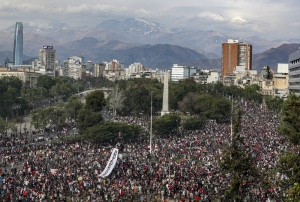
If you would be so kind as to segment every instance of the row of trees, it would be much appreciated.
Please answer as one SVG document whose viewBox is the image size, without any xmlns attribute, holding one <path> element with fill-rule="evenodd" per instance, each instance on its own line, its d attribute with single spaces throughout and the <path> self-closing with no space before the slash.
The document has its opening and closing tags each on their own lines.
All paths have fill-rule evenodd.
<svg viewBox="0 0 300 202">
<path fill-rule="evenodd" d="M 86 89 L 92 88 L 109 87 L 113 87 L 114 83 L 110 81 L 103 77 L 99 77 L 95 78 L 90 77 L 80 80 L 74 80 L 73 78 L 65 77 L 59 77 L 53 78 L 47 75 L 40 75 L 37 80 L 37 86 L 34 88 L 29 88 L 28 83 L 24 83 L 18 78 L 13 76 L 11 77 L 4 77 L 0 79 L 0 92 L 2 96 L 0 98 L 0 116 L 9 118 L 24 115 L 26 111 L 31 109 L 31 104 L 35 102 L 39 102 L 46 99 L 55 98 L 61 98 L 65 100 L 71 96 L 72 94 L 80 92 Z"/>
<path fill-rule="evenodd" d="M 282 122 L 277 128 L 280 134 L 288 139 L 292 145 L 291 146 L 287 145 L 282 145 L 280 154 L 279 155 L 278 171 L 280 175 L 284 176 L 281 180 L 280 184 L 284 190 L 287 190 L 288 200 L 291 201 L 300 201 L 300 189 L 299 185 L 300 181 L 300 97 L 295 95 L 292 91 L 288 98 L 282 105 L 281 118 Z"/>
<path fill-rule="evenodd" d="M 85 104 L 82 103 L 78 97 L 79 96 L 74 95 L 68 98 L 67 102 L 58 102 L 53 106 L 49 106 L 45 108 L 38 108 L 30 111 L 31 117 L 31 124 L 37 129 L 43 130 L 47 127 L 58 129 L 58 128 L 63 126 L 66 121 L 77 121 L 77 125 L 80 134 L 80 138 L 83 138 L 93 142 L 102 142 L 109 141 L 115 137 L 117 137 L 118 132 L 121 131 L 124 135 L 124 139 L 129 139 L 137 137 L 137 135 L 141 133 L 141 128 L 138 126 L 121 123 L 105 122 L 100 112 L 106 104 L 103 91 L 97 90 L 87 94 L 85 98 L 86 100 Z"/>
<path fill-rule="evenodd" d="M 86 139 L 93 142 L 106 142 L 116 138 L 118 133 L 118 132 L 122 132 L 124 139 L 132 139 L 137 137 L 142 131 L 140 126 L 133 125 L 129 125 L 125 123 L 105 122 L 100 112 L 106 104 L 106 100 L 105 100 L 103 91 L 97 90 L 88 94 L 86 97 L 86 101 L 84 107 L 79 111 L 78 118 L 78 126 L 81 136 Z"/>
<path fill-rule="evenodd" d="M 46 126 L 57 128 L 68 120 L 68 121 L 75 120 L 76 120 L 79 112 L 82 109 L 83 105 L 76 95 L 72 95 L 74 96 L 69 97 L 67 101 L 68 102 L 59 102 L 57 103 L 53 106 L 49 106 L 45 108 L 38 108 L 30 111 L 31 119 L 31 125 L 32 125 L 37 129 L 45 129 Z"/>
<path fill-rule="evenodd" d="M 1 136 L 6 135 L 8 131 L 10 132 L 17 133 L 18 129 L 15 122 L 13 120 L 12 122 L 10 121 L 9 123 L 7 119 L 2 119 L 4 118 L 0 117 L 0 132 Z"/>
<path fill-rule="evenodd" d="M 23 98 L 21 96 L 22 82 L 19 78 L 15 77 L 4 77 L 0 79 L 0 95 L 1 93 L 0 100 L 0 113 L 1 117 L 10 117 L 13 115 L 20 115 L 24 112 L 23 111 L 29 108 L 28 102 Z"/>
<path fill-rule="evenodd" d="M 217 111 L 215 107 L 223 105 L 228 109 L 228 104 L 224 98 L 225 97 L 233 97 L 238 100 L 244 99 L 250 101 L 262 102 L 262 97 L 259 92 L 259 85 L 250 85 L 245 87 L 245 89 L 235 86 L 225 86 L 219 82 L 215 84 L 198 84 L 192 79 L 187 79 L 176 83 L 170 81 L 169 88 L 169 105 L 170 111 L 178 111 L 187 112 L 194 114 L 204 113 L 208 118 L 221 119 L 225 116 L 228 116 L 228 113 Z M 113 92 L 108 98 L 108 106 L 119 114 L 122 115 L 136 115 L 143 114 L 145 117 L 150 115 L 151 92 L 152 94 L 153 112 L 159 112 L 162 106 L 163 86 L 164 85 L 157 80 L 151 79 L 131 79 L 129 80 L 121 80 Z M 211 112 L 205 111 L 206 112 L 201 111 L 206 103 L 208 106 L 205 108 L 211 108 Z M 201 104 L 204 99 L 205 103 Z M 218 107 L 221 109 L 224 107 Z"/>
</svg>

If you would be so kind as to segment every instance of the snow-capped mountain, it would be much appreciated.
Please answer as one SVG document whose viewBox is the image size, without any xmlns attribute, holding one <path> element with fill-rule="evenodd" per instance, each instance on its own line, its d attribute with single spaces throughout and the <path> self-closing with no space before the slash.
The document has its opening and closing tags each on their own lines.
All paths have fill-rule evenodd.
<svg viewBox="0 0 300 202">
<path fill-rule="evenodd" d="M 168 29 L 163 25 L 159 23 L 150 21 L 143 19 L 134 18 L 130 18 L 123 21 L 114 20 L 110 20 L 104 21 L 97 26 L 98 28 L 115 33 L 120 33 L 118 34 L 123 35 L 130 39 L 135 40 L 146 35 L 150 35 L 160 33 L 171 33 L 171 30 Z"/>
<path fill-rule="evenodd" d="M 216 54 L 219 58 L 221 55 L 221 44 L 227 41 L 227 39 L 237 39 L 244 42 L 252 44 L 254 53 L 260 53 L 268 49 L 273 47 L 277 47 L 285 43 L 290 43 L 284 40 L 274 41 L 269 41 L 256 36 L 245 38 L 231 36 L 227 34 L 224 34 L 214 30 L 207 31 L 197 30 L 189 30 L 178 28 L 170 29 L 163 25 L 159 23 L 150 21 L 143 19 L 130 18 L 123 21 L 115 20 L 110 20 L 104 21 L 97 26 L 97 27 L 110 32 L 121 35 L 133 41 L 144 44 L 170 44 L 182 46 L 191 48 L 197 50 L 202 50 Z"/>
<path fill-rule="evenodd" d="M 38 24 L 31 22 L 23 22 L 24 32 L 24 54 L 28 56 L 38 57 L 39 50 L 45 45 L 53 45 L 57 52 L 57 58 L 64 60 L 73 55 L 85 54 L 86 56 L 90 55 L 93 62 L 101 62 L 105 59 L 110 59 L 108 54 L 116 56 L 129 63 L 130 62 L 142 61 L 148 64 L 155 66 L 155 64 L 148 62 L 160 53 L 164 54 L 160 57 L 161 64 L 166 65 L 165 59 L 172 66 L 171 62 L 174 58 L 186 58 L 189 60 L 183 62 L 193 65 L 193 58 L 199 60 L 199 64 L 195 63 L 195 66 L 208 65 L 212 65 L 215 69 L 219 64 L 205 63 L 200 62 L 203 60 L 221 58 L 222 44 L 229 39 L 236 39 L 253 45 L 253 54 L 261 53 L 271 48 L 276 48 L 283 44 L 300 43 L 300 39 L 281 40 L 271 41 L 255 36 L 245 38 L 233 36 L 234 33 L 230 34 L 225 34 L 214 30 L 204 31 L 197 29 L 193 30 L 189 30 L 178 28 L 168 28 L 162 24 L 144 19 L 130 18 L 122 21 L 118 20 L 110 20 L 101 22 L 99 25 L 92 27 L 71 27 L 66 24 L 55 21 L 47 24 Z M 0 51 L 13 51 L 14 24 L 6 29 L 0 31 Z M 189 49 L 196 51 L 199 55 Z M 162 43 L 164 46 L 157 45 Z M 188 57 L 189 54 L 194 57 Z M 174 60 L 178 63 L 181 61 Z"/>
</svg>

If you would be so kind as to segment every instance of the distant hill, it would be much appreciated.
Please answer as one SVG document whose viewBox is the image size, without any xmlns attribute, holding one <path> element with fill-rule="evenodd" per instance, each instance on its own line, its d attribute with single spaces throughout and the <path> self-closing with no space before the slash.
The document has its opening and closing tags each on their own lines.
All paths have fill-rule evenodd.
<svg viewBox="0 0 300 202">
<path fill-rule="evenodd" d="M 288 63 L 288 59 L 289 55 L 290 54 L 298 50 L 300 46 L 300 44 L 284 44 L 276 48 L 272 48 L 262 53 L 253 55 L 253 63 L 252 68 L 255 69 L 260 70 L 264 67 L 263 66 L 267 65 L 274 70 L 276 70 L 278 62 L 279 63 Z"/>
<path fill-rule="evenodd" d="M 85 60 L 90 60 L 94 62 L 98 62 L 109 61 L 116 59 L 122 62 L 126 67 L 134 62 L 141 62 L 144 66 L 154 68 L 171 68 L 173 64 L 178 63 L 186 63 L 195 61 L 206 58 L 205 56 L 198 52 L 191 49 L 178 46 L 174 45 L 164 44 L 148 45 L 144 45 L 133 43 L 126 43 L 119 41 L 100 41 L 94 38 L 87 37 L 82 39 L 67 43 L 63 45 L 56 47 L 58 55 L 62 55 L 63 57 L 67 57 L 69 55 L 77 55 L 82 54 L 85 56 Z"/>
<path fill-rule="evenodd" d="M 66 24 L 57 22 L 53 22 L 46 25 L 36 25 L 24 23 L 24 60 L 38 57 L 40 48 L 45 45 L 53 45 L 57 53 L 57 58 L 62 61 L 67 59 L 72 56 L 80 55 L 84 55 L 86 61 L 90 60 L 95 63 L 116 59 L 125 64 L 125 67 L 134 62 L 142 62 L 146 67 L 163 68 L 170 68 L 174 63 L 199 67 L 205 69 L 210 69 L 221 68 L 221 63 L 222 43 L 231 38 L 244 42 L 249 43 L 253 45 L 253 69 L 261 69 L 264 65 L 268 64 L 272 69 L 276 69 L 277 63 L 287 63 L 289 54 L 297 50 L 300 45 L 300 39 L 292 39 L 269 41 L 256 36 L 244 38 L 231 36 L 217 31 L 187 30 L 177 28 L 171 29 L 157 22 L 149 21 L 145 19 L 130 18 L 122 21 L 116 20 L 103 21 L 97 27 L 71 27 Z M 0 31 L 0 64 L 3 64 L 6 57 L 12 60 L 14 29 L 14 24 L 6 29 Z"/>
<path fill-rule="evenodd" d="M 107 31 L 113 33 L 124 36 L 124 37 L 136 42 L 144 44 L 169 44 L 182 46 L 197 50 L 199 49 L 208 52 L 221 56 L 221 51 L 222 43 L 226 42 L 229 39 L 236 39 L 242 42 L 245 42 L 253 45 L 253 53 L 260 53 L 268 49 L 273 47 L 277 47 L 285 43 L 291 43 L 287 40 L 283 40 L 269 41 L 265 39 L 255 36 L 244 38 L 238 36 L 234 36 L 227 34 L 221 33 L 215 30 L 204 31 L 200 30 L 188 30 L 176 28 L 172 29 L 168 29 L 165 25 L 155 22 L 144 19 L 134 18 L 129 18 L 122 21 L 116 20 L 109 20 L 101 22 L 97 27 Z M 297 41 L 297 39 L 292 39 L 293 42 Z"/>
<path fill-rule="evenodd" d="M 81 39 L 70 42 L 65 43 L 61 45 L 56 46 L 55 48 L 57 52 L 57 55 L 61 61 L 65 60 L 70 57 L 73 56 L 83 55 L 85 57 L 85 61 L 89 60 L 95 63 L 106 61 L 107 55 L 111 52 L 117 50 L 123 50 L 134 47 L 139 46 L 141 46 L 141 44 L 131 43 L 127 43 L 115 40 L 111 41 L 100 41 L 94 38 L 90 37 L 86 37 Z M 113 58 L 116 59 L 121 60 L 117 58 Z"/>
<path fill-rule="evenodd" d="M 126 66 L 132 63 L 132 61 L 141 62 L 144 66 L 154 68 L 169 69 L 175 64 L 179 64 L 192 63 L 196 61 L 201 59 L 205 59 L 205 56 L 191 49 L 178 46 L 174 45 L 164 44 L 158 44 L 154 45 L 145 45 L 137 47 L 130 48 L 125 50 L 120 50 L 112 51 L 108 53 L 106 59 L 110 60 L 117 57 L 120 61 L 124 62 L 125 66 Z"/>
</svg>

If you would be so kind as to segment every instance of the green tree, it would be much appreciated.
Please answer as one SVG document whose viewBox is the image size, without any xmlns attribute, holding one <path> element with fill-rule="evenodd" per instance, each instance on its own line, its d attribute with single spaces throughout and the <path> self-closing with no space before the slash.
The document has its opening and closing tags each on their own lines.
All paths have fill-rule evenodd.
<svg viewBox="0 0 300 202">
<path fill-rule="evenodd" d="M 190 112 L 191 114 L 195 114 L 197 111 L 197 99 L 198 99 L 200 95 L 197 93 L 196 93 L 191 92 L 186 95 L 185 96 L 182 101 L 179 102 L 179 110 L 183 112 Z"/>
<path fill-rule="evenodd" d="M 288 191 L 295 183 L 299 183 L 300 181 L 300 156 L 296 153 L 295 152 L 288 149 L 287 151 L 281 151 L 280 155 L 279 156 L 279 160 L 277 166 L 277 172 L 281 175 L 287 176 L 285 177 L 288 179 L 284 180 L 280 180 L 280 186 L 284 193 L 284 190 Z M 300 195 L 300 192 L 296 193 L 294 193 Z M 285 197 L 281 196 L 282 197 L 284 198 Z"/>
<path fill-rule="evenodd" d="M 299 201 L 300 201 L 300 186 L 298 182 L 297 182 L 295 183 L 294 183 L 293 187 L 287 190 L 287 201 L 292 201 L 290 202 L 296 201 L 294 202 Z"/>
<path fill-rule="evenodd" d="M 121 114 L 126 115 L 137 115 L 141 114 L 146 115 L 150 115 L 150 107 L 151 93 L 143 84 L 142 86 L 134 87 L 130 88 L 125 94 L 126 94 L 126 98 L 124 100 L 124 106 L 122 111 Z"/>
<path fill-rule="evenodd" d="M 246 86 L 245 85 L 244 93 L 244 97 L 249 101 L 254 101 L 261 102 L 261 94 L 259 92 L 260 87 L 256 84 L 251 84 Z"/>
<path fill-rule="evenodd" d="M 103 118 L 100 112 L 92 112 L 88 109 L 84 108 L 80 110 L 79 109 L 78 118 L 78 127 L 80 134 L 84 134 L 85 130 L 96 125 L 101 124 L 104 122 Z"/>
<path fill-rule="evenodd" d="M 95 90 L 95 91 L 88 93 L 85 98 L 86 98 L 85 108 L 90 110 L 94 112 L 100 112 L 106 104 L 106 100 L 105 100 L 103 91 L 99 90 Z"/>
<path fill-rule="evenodd" d="M 13 122 L 9 122 L 8 125 L 8 129 L 12 131 L 13 133 L 17 134 L 18 130 L 18 127 L 16 126 L 16 122 L 12 121 Z"/>
<path fill-rule="evenodd" d="M 136 125 L 130 125 L 126 123 L 106 122 L 102 124 L 98 124 L 87 129 L 84 133 L 84 138 L 90 141 L 95 142 L 106 142 L 110 140 L 115 140 L 118 136 L 118 132 L 122 132 L 122 135 L 125 141 L 127 140 L 136 138 L 142 131 L 141 127 Z"/>
<path fill-rule="evenodd" d="M 211 112 L 213 101 L 214 100 L 213 96 L 212 96 L 208 94 L 202 94 L 204 95 L 200 95 L 197 99 L 196 113 L 199 114 L 203 115 L 207 117 Z"/>
<path fill-rule="evenodd" d="M 205 114 L 207 114 L 207 118 L 217 120 L 215 121 L 220 121 L 230 117 L 231 109 L 231 105 L 230 101 L 220 96 L 216 96 L 218 97 L 214 97 L 212 102 L 211 109 Z"/>
<path fill-rule="evenodd" d="M 44 114 L 46 114 L 45 121 L 52 126 L 55 126 L 56 128 L 61 124 L 65 122 L 66 118 L 66 110 L 63 109 L 56 106 L 49 106 L 51 107 L 44 108 Z"/>
<path fill-rule="evenodd" d="M 73 94 L 70 98 L 69 96 L 67 103 L 65 104 L 66 114 L 68 119 L 72 119 L 76 120 L 77 118 L 78 112 L 82 109 L 84 105 L 83 104 L 79 99 L 78 96 L 74 95 Z"/>
<path fill-rule="evenodd" d="M 38 108 L 30 111 L 31 121 L 31 125 L 32 125 L 37 129 L 42 129 L 42 130 L 47 126 L 48 122 L 48 117 L 47 113 L 48 111 L 46 109 L 42 108 Z"/>
<path fill-rule="evenodd" d="M 74 91 L 74 90 L 71 83 L 63 80 L 57 80 L 56 84 L 50 89 L 50 94 L 54 97 L 62 97 L 64 99 L 69 98 L 67 97 L 71 96 Z"/>
<path fill-rule="evenodd" d="M 37 87 L 41 87 L 44 88 L 48 91 L 50 90 L 55 83 L 55 81 L 48 75 L 40 75 L 37 80 Z"/>
<path fill-rule="evenodd" d="M 169 105 L 170 109 L 177 110 L 179 109 L 179 107 L 178 105 L 181 100 L 183 100 L 184 97 L 186 93 L 184 88 L 180 81 L 180 83 L 175 83 L 171 82 L 169 86 Z"/>
<path fill-rule="evenodd" d="M 294 195 L 290 195 L 287 197 L 291 199 L 294 198 L 298 198 L 300 194 L 299 190 L 295 184 L 296 183 L 300 183 L 300 157 L 299 153 L 300 135 L 300 97 L 296 96 L 294 92 L 291 92 L 287 99 L 284 102 L 282 106 L 281 117 L 281 124 L 277 128 L 280 135 L 286 136 L 296 149 L 296 151 L 288 147 L 284 146 L 286 151 L 284 151 L 279 155 L 278 170 L 280 174 L 286 176 L 286 180 L 281 180 L 281 187 L 289 193 Z M 298 201 L 296 200 L 290 200 L 293 201 Z"/>
<path fill-rule="evenodd" d="M 124 103 L 125 95 L 124 91 L 119 89 L 118 84 L 114 89 L 111 94 L 108 102 L 108 106 L 112 109 L 114 115 L 116 115 L 116 111 L 119 110 L 121 110 L 124 106 L 123 101 Z"/>
<path fill-rule="evenodd" d="M 229 186 L 224 189 L 226 190 L 221 190 L 220 194 L 224 196 L 224 201 L 243 201 L 247 198 L 247 201 L 254 201 L 255 197 L 254 190 L 258 189 L 261 184 L 259 180 L 260 176 L 258 171 L 255 165 L 251 150 L 247 147 L 245 145 L 243 138 L 238 134 L 240 127 L 242 112 L 239 110 L 236 118 L 234 122 L 233 129 L 232 140 L 230 144 L 227 148 L 223 150 L 223 154 L 219 164 L 221 171 L 222 175 L 229 176 L 230 182 Z"/>
<path fill-rule="evenodd" d="M 265 102 L 267 106 L 267 108 L 277 114 L 279 114 L 281 110 L 284 100 L 281 98 L 277 97 L 273 97 L 269 95 L 265 95 L 267 96 L 264 96 Z"/>
<path fill-rule="evenodd" d="M 4 135 L 6 133 L 7 123 L 6 125 L 6 120 L 4 120 L 0 115 L 0 134 Z"/>
<path fill-rule="evenodd" d="M 206 117 L 204 116 L 196 117 L 192 116 L 188 118 L 184 121 L 183 126 L 183 128 L 187 130 L 195 130 L 202 129 L 206 121 Z"/>
<path fill-rule="evenodd" d="M 287 137 L 290 141 L 292 143 L 297 146 L 300 144 L 300 97 L 296 96 L 294 92 L 291 92 L 287 99 L 284 102 L 282 108 L 282 113 L 281 117 L 282 123 L 277 128 L 280 134 Z"/>
<path fill-rule="evenodd" d="M 273 75 L 269 66 L 267 64 L 266 66 L 266 70 L 267 72 L 266 79 L 271 80 L 272 80 L 273 76 Z"/>
<path fill-rule="evenodd" d="M 20 99 L 21 94 L 22 82 L 19 78 L 12 76 L 10 77 L 4 77 L 0 79 L 0 92 L 1 96 L 0 97 L 0 114 L 4 117 L 8 117 L 13 114 L 16 110 L 19 110 L 20 102 L 19 104 L 21 97 Z"/>
<path fill-rule="evenodd" d="M 153 133 L 159 135 L 164 135 L 169 134 L 174 130 L 176 129 L 180 122 L 180 118 L 174 113 L 169 113 L 171 114 L 166 114 L 161 117 L 157 118 L 153 120 Z"/>
</svg>

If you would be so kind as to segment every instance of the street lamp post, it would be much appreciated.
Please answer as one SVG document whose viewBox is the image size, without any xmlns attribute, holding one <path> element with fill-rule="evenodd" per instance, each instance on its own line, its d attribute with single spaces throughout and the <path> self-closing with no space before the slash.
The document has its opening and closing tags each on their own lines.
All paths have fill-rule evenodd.
<svg viewBox="0 0 300 202">
<path fill-rule="evenodd" d="M 7 120 L 7 115 L 6 118 L 6 137 L 7 135 L 7 131 L 8 127 Z"/>
<path fill-rule="evenodd" d="M 23 116 L 21 116 L 20 128 L 19 137 L 21 137 L 21 133 L 22 133 L 21 129 L 23 118 Z"/>
<path fill-rule="evenodd" d="M 152 153 L 152 124 L 153 120 L 152 113 L 152 91 L 151 94 L 151 110 L 150 125 L 150 146 L 149 144 L 150 156 Z"/>
</svg>

